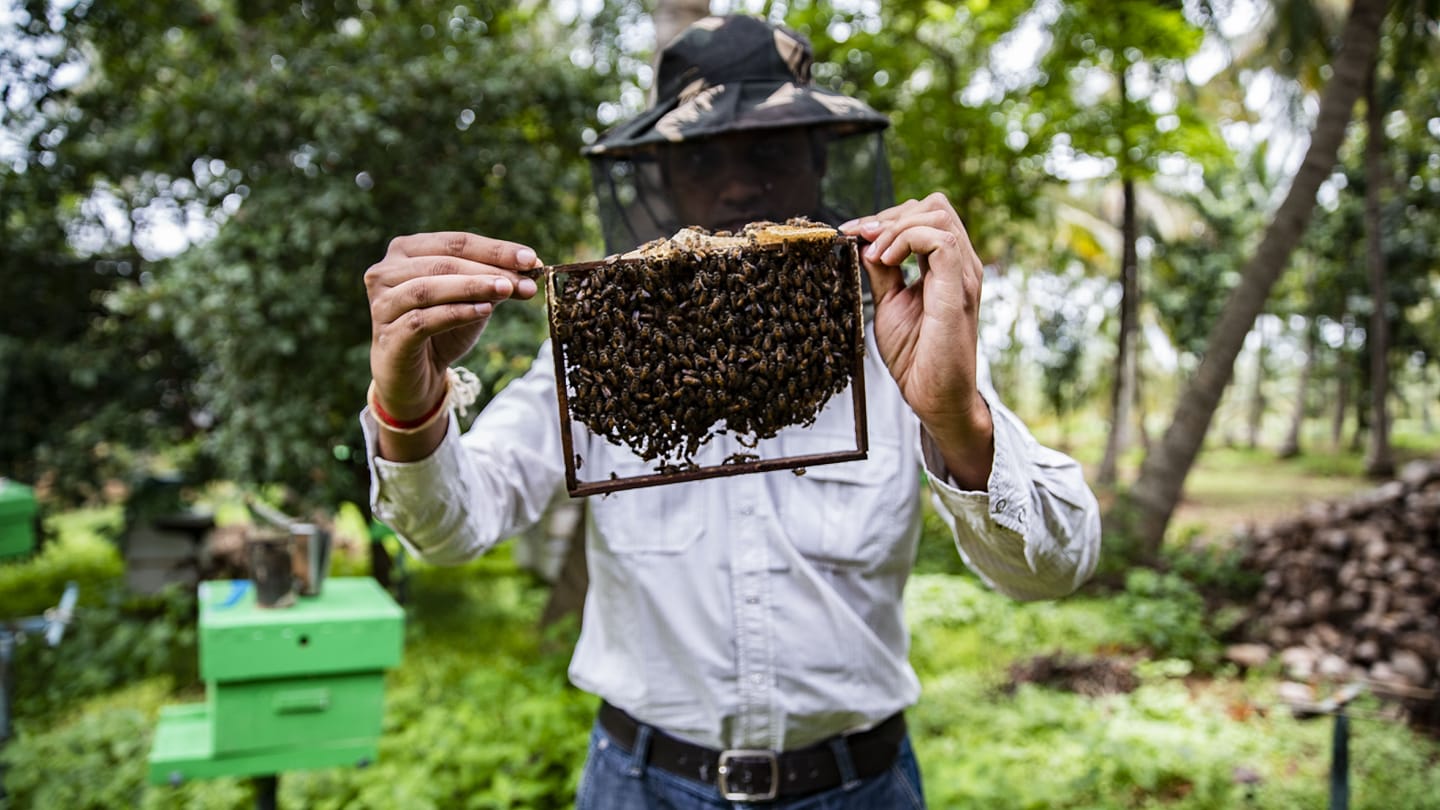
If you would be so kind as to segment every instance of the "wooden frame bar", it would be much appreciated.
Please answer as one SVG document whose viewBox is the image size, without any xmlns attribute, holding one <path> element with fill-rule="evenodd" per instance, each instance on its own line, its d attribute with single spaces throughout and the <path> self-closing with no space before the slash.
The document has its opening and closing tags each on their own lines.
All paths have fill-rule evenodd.
<svg viewBox="0 0 1440 810">
<path fill-rule="evenodd" d="M 865 401 L 864 363 L 865 333 L 857 240 L 853 237 L 842 237 L 850 258 L 857 303 L 855 347 L 852 360 L 850 387 L 854 416 L 855 447 L 830 452 L 715 465 L 642 475 L 587 481 L 580 480 L 576 462 L 574 431 L 577 422 L 571 417 L 564 346 L 557 334 L 557 277 L 594 271 L 621 262 L 642 262 L 646 259 L 611 259 L 552 266 L 543 269 L 547 284 L 547 311 L 556 378 L 556 396 L 563 451 L 565 456 L 567 490 L 571 497 L 582 497 L 644 487 L 760 472 L 802 468 L 865 459 L 868 455 L 868 428 Z"/>
</svg>

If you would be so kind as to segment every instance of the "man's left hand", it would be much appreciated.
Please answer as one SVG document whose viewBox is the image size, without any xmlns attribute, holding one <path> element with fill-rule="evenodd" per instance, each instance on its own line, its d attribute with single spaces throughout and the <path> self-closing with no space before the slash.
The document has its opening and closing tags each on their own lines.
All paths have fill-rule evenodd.
<svg viewBox="0 0 1440 810">
<path fill-rule="evenodd" d="M 841 232 L 862 237 L 861 258 L 870 280 L 875 307 L 874 328 L 880 354 L 906 400 L 939 447 L 955 483 L 970 489 L 985 489 L 993 456 L 993 425 L 990 412 L 977 387 L 978 320 L 984 268 L 956 211 L 945 196 L 937 192 L 921 200 L 911 200 L 868 217 L 842 224 Z M 920 277 L 907 284 L 901 265 L 911 254 L 918 258 Z"/>
</svg>

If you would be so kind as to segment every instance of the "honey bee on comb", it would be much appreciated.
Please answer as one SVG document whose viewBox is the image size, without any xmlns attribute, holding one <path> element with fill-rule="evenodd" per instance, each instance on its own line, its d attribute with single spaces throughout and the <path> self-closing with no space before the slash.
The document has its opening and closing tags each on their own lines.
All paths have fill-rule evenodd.
<svg viewBox="0 0 1440 810">
<path fill-rule="evenodd" d="M 662 474 L 695 467 L 693 457 L 711 437 L 727 431 L 751 448 L 791 425 L 809 426 L 829 399 L 846 388 L 863 346 L 859 270 L 853 241 L 829 226 L 799 218 L 782 223 L 752 223 L 735 235 L 689 228 L 615 258 L 553 269 L 551 293 L 552 335 L 560 345 L 569 416 L 612 443 L 625 446 Z"/>
</svg>

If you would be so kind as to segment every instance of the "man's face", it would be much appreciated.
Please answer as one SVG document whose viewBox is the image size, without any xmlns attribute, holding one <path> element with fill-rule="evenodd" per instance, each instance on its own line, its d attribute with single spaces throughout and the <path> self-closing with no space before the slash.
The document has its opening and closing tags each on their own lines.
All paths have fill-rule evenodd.
<svg viewBox="0 0 1440 810">
<path fill-rule="evenodd" d="M 666 147 L 660 157 L 681 225 L 697 225 L 712 230 L 737 231 L 750 221 L 765 220 L 781 222 L 796 216 L 815 216 L 819 207 L 822 162 L 818 160 L 809 130 L 797 128 L 735 133 Z"/>
</svg>

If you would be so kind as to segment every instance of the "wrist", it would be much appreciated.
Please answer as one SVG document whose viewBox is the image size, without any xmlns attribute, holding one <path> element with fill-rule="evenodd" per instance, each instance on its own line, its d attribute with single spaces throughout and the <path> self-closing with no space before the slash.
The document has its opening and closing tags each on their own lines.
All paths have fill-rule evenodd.
<svg viewBox="0 0 1440 810">
<path fill-rule="evenodd" d="M 993 439 L 994 427 L 993 418 L 988 405 L 977 391 L 969 408 L 927 419 L 922 419 L 927 433 L 941 446 L 958 450 L 969 450 L 989 446 Z"/>
<path fill-rule="evenodd" d="M 962 489 L 976 491 L 985 489 L 992 470 L 994 450 L 994 423 L 988 405 L 977 393 L 975 406 L 962 414 L 949 415 L 945 418 L 924 422 L 924 432 L 935 445 L 952 483 Z"/>
<path fill-rule="evenodd" d="M 377 394 L 376 385 L 372 382 L 367 393 L 367 403 L 378 424 L 385 430 L 396 433 L 409 434 L 419 433 L 438 420 L 444 410 L 448 398 L 449 386 L 448 379 L 445 388 L 422 412 L 413 407 L 398 411 L 400 415 L 384 406 Z"/>
<path fill-rule="evenodd" d="M 419 432 L 438 419 L 446 404 L 449 386 L 433 399 L 433 403 L 413 416 L 400 416 L 396 414 L 415 412 L 414 408 L 401 410 L 385 408 L 376 393 L 376 386 L 372 380 L 367 396 L 367 401 L 376 420 L 383 428 L 396 432 Z"/>
<path fill-rule="evenodd" d="M 463 416 L 474 403 L 480 392 L 480 382 L 473 372 L 461 367 L 447 369 L 442 379 L 443 389 L 429 401 L 408 408 L 398 413 L 381 402 L 373 379 L 367 391 L 367 404 L 376 421 L 385 432 L 400 435 L 413 435 L 422 433 L 440 421 L 449 409 L 457 410 Z"/>
</svg>

